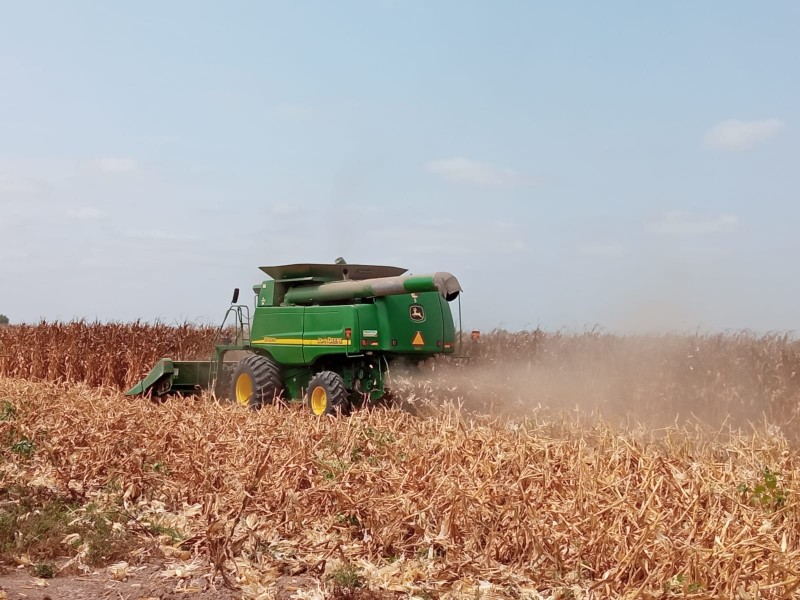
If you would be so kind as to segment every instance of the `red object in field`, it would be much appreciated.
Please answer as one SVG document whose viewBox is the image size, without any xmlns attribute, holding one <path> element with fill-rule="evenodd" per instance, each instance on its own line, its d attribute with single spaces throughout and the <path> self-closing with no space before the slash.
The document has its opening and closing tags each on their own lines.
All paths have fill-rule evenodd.
<svg viewBox="0 0 800 600">
<path fill-rule="evenodd" d="M 471 333 L 471 338 L 473 342 L 475 341 L 479 341 L 480 339 L 480 331 L 476 330 L 473 330 Z"/>
</svg>

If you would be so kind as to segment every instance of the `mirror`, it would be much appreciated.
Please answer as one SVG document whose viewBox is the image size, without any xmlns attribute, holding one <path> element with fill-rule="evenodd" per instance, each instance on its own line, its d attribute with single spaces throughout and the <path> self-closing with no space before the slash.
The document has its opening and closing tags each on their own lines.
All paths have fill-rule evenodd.
<svg viewBox="0 0 800 600">
<path fill-rule="evenodd" d="M 231 304 L 236 304 L 238 300 L 239 296 L 239 288 L 235 288 L 234 290 L 232 299 Z"/>
</svg>

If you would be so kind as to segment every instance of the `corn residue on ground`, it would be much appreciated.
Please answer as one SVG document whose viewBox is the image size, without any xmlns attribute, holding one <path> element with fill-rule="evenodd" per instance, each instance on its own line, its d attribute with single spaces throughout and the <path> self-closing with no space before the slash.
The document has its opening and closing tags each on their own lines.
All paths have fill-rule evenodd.
<svg viewBox="0 0 800 600">
<path fill-rule="evenodd" d="M 308 577 L 319 586 L 302 590 L 301 596 L 320 598 L 333 592 L 355 598 L 369 590 L 427 598 L 531 598 L 686 597 L 788 598 L 800 591 L 800 523 L 797 455 L 779 429 L 761 424 L 744 433 L 673 426 L 648 431 L 531 410 L 514 418 L 477 416 L 447 405 L 429 410 L 426 419 L 392 407 L 364 410 L 342 419 L 316 418 L 300 406 L 273 406 L 253 413 L 208 397 L 174 398 L 161 404 L 124 397 L 116 390 L 0 377 L 0 465 L 3 491 L 0 550 L 4 561 L 61 567 L 58 556 L 70 560 L 64 571 L 161 561 L 179 589 L 201 578 L 225 582 L 247 598 L 281 596 L 275 582 L 282 577 Z M 45 513 L 57 535 L 41 536 L 33 526 Z"/>
</svg>

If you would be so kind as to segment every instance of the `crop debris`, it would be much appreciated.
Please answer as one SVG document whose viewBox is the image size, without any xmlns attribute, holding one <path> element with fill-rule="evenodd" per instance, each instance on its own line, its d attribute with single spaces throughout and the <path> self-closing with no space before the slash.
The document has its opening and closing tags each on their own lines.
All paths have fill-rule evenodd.
<svg viewBox="0 0 800 600">
<path fill-rule="evenodd" d="M 37 548 L 33 536 L 6 536 L 2 560 L 19 562 L 23 552 L 34 569 L 46 573 L 60 552 L 73 568 L 110 561 L 131 566 L 158 556 L 170 566 L 165 573 L 182 590 L 203 574 L 216 574 L 247 598 L 274 598 L 278 578 L 311 576 L 319 586 L 298 593 L 316 597 L 391 593 L 420 598 L 597 598 L 680 597 L 791 598 L 800 591 L 800 472 L 796 433 L 798 344 L 787 337 L 743 334 L 716 336 L 638 336 L 494 332 L 472 347 L 473 360 L 461 366 L 438 360 L 394 377 L 395 404 L 353 412 L 348 418 L 314 417 L 305 406 L 277 404 L 253 413 L 209 396 L 173 397 L 164 402 L 125 398 L 119 391 L 142 374 L 168 343 L 147 352 L 148 325 L 117 326 L 117 340 L 128 337 L 135 351 L 81 338 L 99 336 L 88 323 L 57 325 L 85 353 L 75 353 L 67 376 L 67 349 L 23 345 L 37 337 L 36 328 L 0 330 L 3 351 L 13 349 L 0 378 L 0 517 L 0 524 L 23 532 L 37 510 L 58 524 L 59 536 L 47 536 L 48 546 Z M 80 525 L 99 518 L 119 544 L 107 549 Z M 175 329 L 170 343 L 200 351 L 212 332 L 190 329 L 186 342 Z M 115 356 L 126 356 L 125 370 L 107 369 L 103 377 L 87 376 Z"/>
</svg>

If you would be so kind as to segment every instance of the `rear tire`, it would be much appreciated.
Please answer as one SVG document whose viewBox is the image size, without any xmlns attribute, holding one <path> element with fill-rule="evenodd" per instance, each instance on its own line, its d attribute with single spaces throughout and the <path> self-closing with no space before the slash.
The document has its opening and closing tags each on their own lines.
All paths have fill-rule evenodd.
<svg viewBox="0 0 800 600">
<path fill-rule="evenodd" d="M 284 389 L 280 369 L 275 361 L 270 357 L 257 354 L 252 354 L 240 360 L 234 371 L 231 382 L 230 397 L 240 405 L 256 410 L 266 404 L 270 404 L 283 393 Z"/>
<path fill-rule="evenodd" d="M 310 381 L 306 395 L 307 404 L 313 413 L 318 416 L 343 414 L 349 411 L 350 405 L 343 378 L 337 373 L 330 371 L 320 371 Z"/>
</svg>

